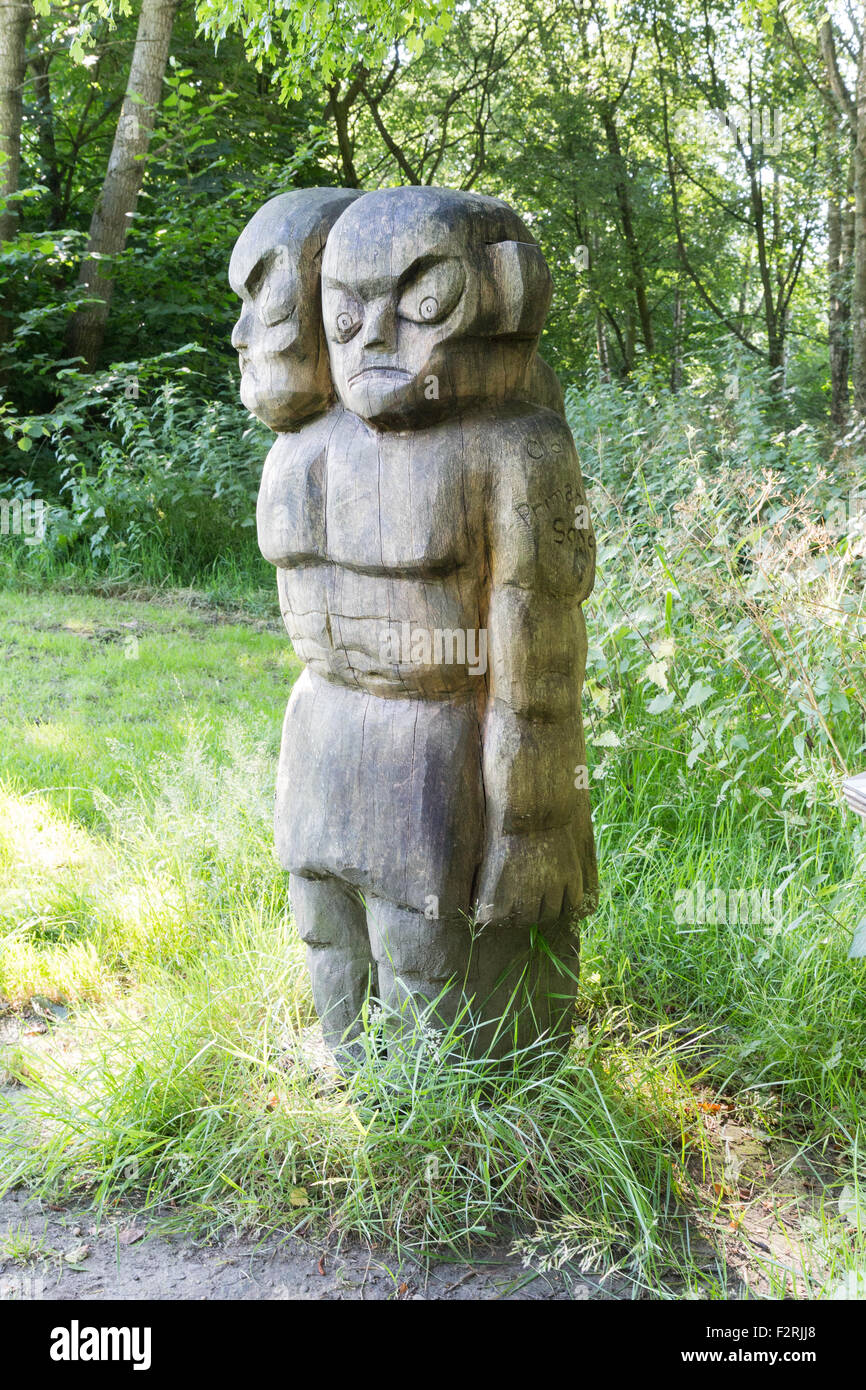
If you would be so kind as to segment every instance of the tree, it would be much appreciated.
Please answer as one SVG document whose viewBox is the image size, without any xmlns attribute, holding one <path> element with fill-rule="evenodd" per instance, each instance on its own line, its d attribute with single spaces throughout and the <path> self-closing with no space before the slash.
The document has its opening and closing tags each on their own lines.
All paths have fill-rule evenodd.
<svg viewBox="0 0 866 1390">
<path fill-rule="evenodd" d="M 123 250 L 136 207 L 144 173 L 144 160 L 156 117 L 168 57 L 173 23 L 180 0 L 142 0 L 139 24 L 127 87 L 103 186 L 91 221 L 89 239 L 79 274 L 79 285 L 88 292 L 89 300 L 77 310 L 70 323 L 68 344 L 71 355 L 83 357 L 89 367 L 96 365 L 105 335 L 113 284 L 110 270 L 106 271 L 105 261 Z"/>
<path fill-rule="evenodd" d="M 14 236 L 17 223 L 15 202 L 10 200 L 18 190 L 23 99 L 23 86 L 26 69 L 26 37 L 32 18 L 32 8 L 28 0 L 0 0 L 0 162 L 0 241 L 10 240 Z"/>
<path fill-rule="evenodd" d="M 32 9 L 29 0 L 0 0 L 0 242 L 11 240 L 16 231 L 18 218 L 14 196 L 18 191 L 23 103 L 23 86 L 26 69 L 26 38 L 32 17 Z M 11 332 L 11 322 L 7 313 L 0 313 L 0 343 L 8 342 Z"/>
<path fill-rule="evenodd" d="M 805 267 L 810 240 L 821 214 L 820 153 L 823 113 L 800 66 L 793 66 L 774 13 L 765 17 L 767 22 L 739 28 L 733 8 L 728 28 L 720 7 L 710 12 L 704 0 L 695 7 L 703 22 L 684 30 L 681 15 L 659 15 L 653 25 L 658 53 L 663 143 L 678 256 L 702 303 L 737 341 L 769 366 L 771 387 L 779 394 L 784 386 L 794 296 Z M 722 229 L 726 255 L 755 267 L 755 304 L 748 279 L 741 292 L 742 309 L 733 308 L 733 276 L 713 261 L 702 271 L 693 254 L 692 241 L 701 242 L 708 211 L 716 228 Z"/>
<path fill-rule="evenodd" d="M 852 95 L 840 69 L 833 23 L 828 18 L 820 26 L 819 41 L 826 74 L 826 83 L 840 116 L 851 133 L 853 164 L 853 279 L 850 302 L 852 383 L 854 410 L 860 419 L 866 419 L 866 35 L 861 34 L 856 63 L 856 86 Z M 841 215 L 839 229 L 830 224 L 832 276 L 832 255 L 836 253 L 836 271 L 838 277 L 843 241 Z M 839 311 L 834 315 L 831 307 L 831 347 L 834 341 L 833 328 L 837 328 L 836 341 L 838 345 Z M 837 373 L 841 370 L 837 356 Z M 831 296 L 835 289 L 831 283 Z"/>
</svg>

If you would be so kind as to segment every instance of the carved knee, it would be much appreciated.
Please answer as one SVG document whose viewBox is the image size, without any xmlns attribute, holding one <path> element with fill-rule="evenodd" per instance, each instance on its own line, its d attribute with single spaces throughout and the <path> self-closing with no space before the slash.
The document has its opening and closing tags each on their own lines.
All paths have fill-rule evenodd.
<svg viewBox="0 0 866 1390">
<path fill-rule="evenodd" d="M 291 874 L 289 891 L 292 914 L 300 937 L 310 947 L 329 947 L 354 950 L 361 946 L 366 947 L 365 912 L 355 890 L 335 878 L 313 879 Z"/>
<path fill-rule="evenodd" d="M 369 898 L 367 905 L 367 923 L 372 954 L 379 965 L 389 967 L 396 975 L 404 974 L 421 980 L 444 982 L 451 978 L 462 980 L 469 964 L 472 948 L 472 933 L 469 923 L 461 919 L 429 919 L 419 912 L 403 908 L 379 898 Z"/>
</svg>

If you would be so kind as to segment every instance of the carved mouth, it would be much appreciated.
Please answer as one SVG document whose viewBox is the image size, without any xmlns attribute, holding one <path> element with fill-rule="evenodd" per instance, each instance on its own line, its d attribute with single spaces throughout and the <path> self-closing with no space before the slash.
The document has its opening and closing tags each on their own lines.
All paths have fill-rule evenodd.
<svg viewBox="0 0 866 1390">
<path fill-rule="evenodd" d="M 412 373 L 399 368 L 384 366 L 368 367 L 356 373 L 349 378 L 349 385 L 354 386 L 370 380 L 388 381 L 395 385 L 404 383 L 412 380 Z"/>
</svg>

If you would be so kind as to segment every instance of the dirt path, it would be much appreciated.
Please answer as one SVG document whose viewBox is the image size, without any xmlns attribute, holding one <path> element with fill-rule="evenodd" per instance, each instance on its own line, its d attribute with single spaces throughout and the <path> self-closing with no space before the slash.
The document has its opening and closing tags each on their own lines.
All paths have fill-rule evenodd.
<svg viewBox="0 0 866 1390">
<path fill-rule="evenodd" d="M 354 1246 L 331 1249 L 294 1240 L 281 1243 L 275 1238 L 259 1243 L 243 1238 L 203 1247 L 188 1237 L 166 1236 L 147 1231 L 144 1225 L 112 1215 L 96 1226 L 93 1212 L 51 1211 L 22 1192 L 11 1192 L 0 1200 L 0 1300 L 45 1298 L 66 1301 L 133 1300 L 499 1300 L 541 1301 L 624 1297 L 624 1289 L 606 1289 L 583 1277 L 575 1284 L 557 1274 L 537 1275 L 503 1252 L 491 1255 L 477 1265 L 438 1263 L 425 1270 L 411 1260 L 398 1261 L 386 1253 Z"/>
</svg>

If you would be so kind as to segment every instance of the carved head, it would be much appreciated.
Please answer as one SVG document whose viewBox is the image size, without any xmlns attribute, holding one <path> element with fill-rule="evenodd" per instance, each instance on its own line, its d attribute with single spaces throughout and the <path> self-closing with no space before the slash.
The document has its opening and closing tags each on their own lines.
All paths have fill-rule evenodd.
<svg viewBox="0 0 866 1390">
<path fill-rule="evenodd" d="M 242 376 L 240 394 L 246 408 L 275 431 L 286 431 L 326 408 L 333 395 L 320 309 L 320 278 L 322 250 L 333 224 L 358 194 L 350 190 L 317 188 L 296 190 L 274 197 L 257 212 L 244 229 L 233 250 L 229 270 L 229 282 L 243 304 L 231 341 L 238 353 Z"/>
<path fill-rule="evenodd" d="M 323 314 L 335 388 L 343 405 L 376 426 L 398 428 L 472 406 L 524 395 L 551 295 L 551 280 L 542 252 L 519 217 L 503 203 L 485 196 L 427 187 L 401 187 L 363 195 L 344 212 L 330 234 L 322 262 Z"/>
</svg>

